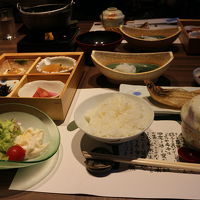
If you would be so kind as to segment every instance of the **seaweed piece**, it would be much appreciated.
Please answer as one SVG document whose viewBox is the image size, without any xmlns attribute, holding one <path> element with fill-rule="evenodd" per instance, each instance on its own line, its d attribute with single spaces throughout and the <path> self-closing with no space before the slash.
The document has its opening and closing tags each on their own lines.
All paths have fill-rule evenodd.
<svg viewBox="0 0 200 200">
<path fill-rule="evenodd" d="M 5 85 L 1 85 L 0 88 L 0 96 L 6 96 L 11 92 L 11 88 L 9 86 Z"/>
<path fill-rule="evenodd" d="M 148 64 L 136 63 L 135 65 L 136 69 L 136 73 L 139 73 L 151 71 L 159 67 L 158 65 L 152 64 Z"/>
</svg>

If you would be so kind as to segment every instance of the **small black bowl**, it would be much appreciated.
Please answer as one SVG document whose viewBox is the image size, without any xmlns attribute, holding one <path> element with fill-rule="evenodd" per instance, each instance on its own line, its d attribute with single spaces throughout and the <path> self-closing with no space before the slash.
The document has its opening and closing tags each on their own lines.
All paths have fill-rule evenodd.
<svg viewBox="0 0 200 200">
<path fill-rule="evenodd" d="M 75 40 L 77 44 L 84 52 L 91 53 L 92 49 L 93 50 L 112 51 L 120 44 L 123 38 L 123 36 L 119 33 L 112 31 L 89 31 L 91 32 L 86 32 L 81 34 L 77 36 Z"/>
</svg>

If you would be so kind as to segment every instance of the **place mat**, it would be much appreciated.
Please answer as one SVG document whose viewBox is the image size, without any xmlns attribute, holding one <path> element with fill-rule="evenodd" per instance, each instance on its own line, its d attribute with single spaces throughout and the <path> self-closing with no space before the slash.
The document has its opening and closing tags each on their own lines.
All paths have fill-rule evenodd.
<svg viewBox="0 0 200 200">
<path fill-rule="evenodd" d="M 119 169 L 104 176 L 94 176 L 87 171 L 84 164 L 84 158 L 81 152 L 83 150 L 91 150 L 98 147 L 104 147 L 109 150 L 113 150 L 115 154 L 126 155 L 133 155 L 134 148 L 143 154 L 147 151 L 141 151 L 146 143 L 145 147 L 149 145 L 148 158 L 164 159 L 177 161 L 177 146 L 182 144 L 181 129 L 180 124 L 175 121 L 154 121 L 150 128 L 143 134 L 138 141 L 131 141 L 118 145 L 117 150 L 115 146 L 96 141 L 77 129 L 68 132 L 67 125 L 74 120 L 74 111 L 79 104 L 85 99 L 93 95 L 111 91 L 107 89 L 94 88 L 96 89 L 81 89 L 77 92 L 65 122 L 59 127 L 61 138 L 61 145 L 57 154 L 49 160 L 42 164 L 18 170 L 10 187 L 11 190 L 22 190 L 40 192 L 68 194 L 86 194 L 99 196 L 116 197 L 154 198 L 190 199 L 200 199 L 200 194 L 198 190 L 200 182 L 200 174 L 185 172 L 165 170 L 136 168 L 135 167 L 121 168 L 119 164 Z M 31 182 L 32 178 L 35 180 Z"/>
</svg>

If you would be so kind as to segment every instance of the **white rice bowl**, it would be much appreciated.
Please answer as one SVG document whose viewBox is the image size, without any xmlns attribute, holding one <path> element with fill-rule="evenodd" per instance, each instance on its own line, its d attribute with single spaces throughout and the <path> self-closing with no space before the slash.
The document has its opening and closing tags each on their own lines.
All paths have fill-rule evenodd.
<svg viewBox="0 0 200 200">
<path fill-rule="evenodd" d="M 93 137 L 98 140 L 106 142 L 124 142 L 131 139 L 145 131 L 152 123 L 154 118 L 154 113 L 150 105 L 144 100 L 139 97 L 133 95 L 116 92 L 117 93 L 107 93 L 94 96 L 86 100 L 79 105 L 75 112 L 74 116 L 75 122 L 79 128 L 87 134 Z"/>
</svg>

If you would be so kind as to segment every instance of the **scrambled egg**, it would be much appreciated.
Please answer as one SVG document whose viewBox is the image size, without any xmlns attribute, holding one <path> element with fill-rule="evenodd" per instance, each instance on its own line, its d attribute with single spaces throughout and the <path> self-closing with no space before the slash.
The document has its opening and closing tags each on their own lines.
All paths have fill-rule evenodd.
<svg viewBox="0 0 200 200">
<path fill-rule="evenodd" d="M 18 135 L 15 139 L 15 144 L 17 144 L 19 145 L 26 150 L 25 159 L 31 159 L 40 155 L 40 154 L 48 145 L 48 144 L 43 142 L 44 133 L 41 129 L 37 129 L 29 128 L 22 133 L 24 134 Z"/>
</svg>

